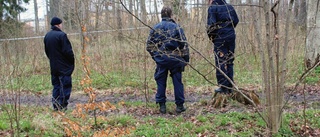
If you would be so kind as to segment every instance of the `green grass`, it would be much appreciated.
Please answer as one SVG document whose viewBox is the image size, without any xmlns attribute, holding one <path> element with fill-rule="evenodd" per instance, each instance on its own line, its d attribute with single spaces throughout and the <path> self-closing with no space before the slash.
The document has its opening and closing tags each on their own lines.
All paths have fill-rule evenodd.
<svg viewBox="0 0 320 137">
<path fill-rule="evenodd" d="M 12 130 L 13 130 L 16 136 L 19 134 L 21 136 L 27 136 L 25 135 L 32 136 L 42 136 L 46 137 L 53 136 L 60 136 L 64 133 L 62 132 L 59 126 L 62 126 L 58 119 L 53 117 L 51 111 L 46 108 L 42 107 L 25 106 L 21 106 L 21 110 L 19 114 L 18 120 L 16 120 L 13 116 L 16 114 L 12 111 L 12 107 L 9 105 L 5 106 L 0 106 L 4 109 L 4 108 L 9 111 L 1 111 L 0 114 L 0 132 L 8 132 Z M 18 128 L 16 121 L 19 123 L 19 132 L 18 130 L 17 132 Z M 12 122 L 13 129 L 11 129 L 10 124 Z M 9 115 L 11 116 L 9 119 Z"/>
<path fill-rule="evenodd" d="M 199 115 L 189 116 L 179 115 L 175 116 L 165 115 L 152 115 L 146 116 L 127 114 L 111 113 L 107 115 L 102 115 L 98 114 L 99 131 L 105 128 L 119 128 L 134 127 L 127 136 L 144 136 L 148 137 L 155 136 L 173 137 L 174 136 L 193 137 L 201 134 L 223 136 L 247 136 L 264 135 L 266 132 L 266 125 L 258 114 L 254 113 L 240 112 L 231 112 L 227 113 L 206 113 Z M 19 134 L 21 135 L 38 136 L 62 136 L 64 133 L 63 129 L 66 125 L 61 120 L 61 116 L 51 113 L 53 112 L 45 107 L 22 106 L 19 124 L 20 129 Z M 304 123 L 304 117 L 302 111 L 299 111 L 295 113 L 284 113 L 282 125 L 278 132 L 275 136 L 298 136 L 290 129 L 299 129 Z M 320 127 L 320 119 L 318 119 L 320 112 L 319 110 L 310 109 L 306 111 L 306 117 L 308 126 L 316 129 Z M 0 111 L 0 132 L 9 132 L 11 129 L 9 125 L 10 121 L 6 111 Z M 74 117 L 68 110 L 64 117 L 76 122 L 81 125 L 92 125 L 95 123 L 91 117 L 88 122 L 84 119 Z M 131 104 L 131 106 L 127 106 L 127 108 L 141 107 L 144 102 L 125 102 L 125 104 Z M 92 128 L 80 132 L 84 135 L 91 135 L 97 130 Z M 16 130 L 17 126 L 14 122 L 13 125 L 14 130 Z M 296 126 L 289 126 L 293 121 Z M 151 108 L 157 109 L 155 105 Z"/>
<path fill-rule="evenodd" d="M 143 53 L 146 51 L 139 49 L 143 47 L 138 43 L 126 43 L 129 45 L 123 45 L 123 43 L 112 43 L 115 44 L 108 48 L 103 48 L 102 46 L 94 47 L 88 53 L 91 58 L 89 68 L 91 73 L 90 76 L 92 80 L 92 87 L 99 89 L 119 88 L 124 87 L 144 88 L 145 80 L 150 88 L 157 87 L 153 77 L 155 64 L 149 55 Z M 50 91 L 52 89 L 50 71 L 47 58 L 42 58 L 39 61 L 39 72 L 33 72 L 33 64 L 28 63 L 28 59 L 23 61 L 21 57 L 21 62 L 25 62 L 25 66 L 20 66 L 21 68 L 25 68 L 27 70 L 20 72 L 15 72 L 14 77 L 5 77 L 7 79 L 0 84 L 0 88 L 5 89 L 21 89 L 36 92 Z M 234 78 L 236 83 L 239 87 L 249 85 L 261 85 L 262 81 L 262 72 L 260 59 L 255 57 L 251 54 L 240 50 L 236 52 L 240 55 L 235 58 L 234 73 Z M 183 74 L 183 81 L 185 86 L 199 87 L 200 86 L 214 86 L 209 82 L 216 84 L 215 70 L 213 66 L 197 54 L 194 53 L 190 63 L 194 68 L 207 78 L 210 82 L 207 81 L 197 72 L 187 65 Z M 290 60 L 287 65 L 288 69 L 287 83 L 290 84 L 295 83 L 304 70 L 302 54 L 295 56 L 291 56 Z M 73 89 L 76 90 L 83 90 L 82 89 L 79 83 L 84 78 L 82 62 L 79 57 L 82 57 L 77 48 L 76 55 L 76 68 L 73 74 Z M 314 84 L 319 83 L 320 79 L 319 75 L 320 71 L 320 67 L 319 67 L 307 77 L 305 82 L 308 84 Z M 214 60 L 212 53 L 206 53 L 205 51 L 212 49 L 209 47 L 201 47 L 201 50 L 204 50 L 204 55 L 212 64 Z M 168 76 L 168 88 L 173 89 L 171 78 Z M 98 53 L 101 59 L 97 60 L 96 57 Z M 117 46 L 124 47 L 129 46 L 126 48 L 120 48 Z M 0 71 L 0 73 L 4 73 L 5 70 Z M 5 76 L 6 76 L 10 73 L 6 72 Z M 144 57 L 145 54 L 148 57 Z"/>
<path fill-rule="evenodd" d="M 136 119 L 135 121 L 134 117 L 127 115 L 116 115 L 114 116 L 108 117 L 108 118 L 105 122 L 107 125 L 115 127 L 127 127 L 134 126 L 136 122 Z"/>
<path fill-rule="evenodd" d="M 311 73 L 308 77 L 307 75 L 305 82 L 306 80 L 306 83 L 311 84 L 315 84 L 319 83 L 320 79 L 320 67 L 316 67 L 314 71 L 312 72 Z"/>
</svg>

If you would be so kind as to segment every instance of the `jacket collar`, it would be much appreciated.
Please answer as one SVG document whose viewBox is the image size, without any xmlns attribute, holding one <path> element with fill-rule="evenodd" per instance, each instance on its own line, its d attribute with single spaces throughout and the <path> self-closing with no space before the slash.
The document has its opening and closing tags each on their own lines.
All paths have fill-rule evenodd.
<svg viewBox="0 0 320 137">
<path fill-rule="evenodd" d="M 61 31 L 61 29 L 55 26 L 51 26 L 51 29 L 57 31 Z"/>
<path fill-rule="evenodd" d="M 169 21 L 175 23 L 176 23 L 172 18 L 166 17 L 164 17 L 163 16 L 162 21 Z"/>
</svg>

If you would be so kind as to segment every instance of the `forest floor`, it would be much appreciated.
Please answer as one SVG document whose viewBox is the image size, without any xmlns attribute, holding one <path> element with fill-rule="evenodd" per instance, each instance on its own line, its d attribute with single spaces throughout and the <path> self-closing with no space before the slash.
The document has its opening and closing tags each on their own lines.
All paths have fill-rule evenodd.
<svg viewBox="0 0 320 137">
<path fill-rule="evenodd" d="M 96 90 L 96 102 L 109 102 L 117 108 L 104 111 L 100 111 L 96 113 L 106 116 L 116 115 L 129 115 L 142 122 L 146 116 L 157 117 L 162 117 L 171 120 L 178 116 L 190 121 L 194 121 L 197 116 L 209 114 L 219 114 L 237 112 L 244 113 L 242 114 L 261 112 L 263 107 L 264 106 L 259 106 L 256 108 L 251 105 L 245 105 L 231 99 L 228 99 L 228 104 L 222 108 L 214 108 L 211 103 L 213 98 L 213 92 L 215 87 L 187 87 L 185 90 L 185 105 L 188 111 L 178 114 L 175 111 L 174 96 L 171 90 L 167 91 L 167 114 L 160 114 L 158 105 L 156 105 L 154 97 L 156 89 L 150 89 L 147 91 L 153 91 L 146 94 L 144 91 L 134 88 L 104 89 Z M 308 109 L 317 110 L 315 117 L 320 114 L 320 85 L 304 85 L 306 86 L 297 87 L 294 91 L 292 87 L 287 88 L 287 91 L 284 96 L 286 104 L 283 109 L 284 113 L 293 114 Z M 0 93 L 0 104 L 9 104 L 20 103 L 21 106 L 28 106 L 46 108 L 52 108 L 51 99 L 51 95 L 49 91 L 45 93 L 41 92 L 37 92 L 23 91 L 18 94 L 12 91 L 2 91 Z M 74 111 L 78 110 L 78 105 L 83 107 L 83 104 L 88 103 L 89 97 L 82 91 L 73 91 L 69 102 L 68 111 Z M 293 131 L 299 135 L 303 135 L 308 131 L 308 135 L 312 135 L 316 136 L 320 135 L 320 128 L 310 128 L 307 130 L 299 130 Z M 265 95 L 260 91 L 257 90 L 260 88 L 253 86 L 242 87 L 242 89 L 249 91 L 255 91 L 259 96 L 261 101 L 265 100 Z M 295 127 L 299 121 L 293 119 L 294 122 L 290 126 L 294 128 L 300 129 L 300 127 Z M 8 131 L 0 132 L 0 136 L 6 134 L 10 135 Z"/>
<path fill-rule="evenodd" d="M 132 88 L 126 88 L 122 89 L 116 89 L 100 90 L 96 90 L 96 102 L 103 102 L 107 101 L 113 104 L 116 104 L 120 102 L 142 102 L 143 105 L 132 110 L 129 108 L 122 110 L 118 110 L 124 113 L 132 113 L 135 115 L 148 115 L 159 114 L 159 111 L 146 107 L 150 105 L 155 104 L 154 94 L 155 95 L 155 89 L 152 89 L 154 93 L 150 93 L 146 95 L 144 91 Z M 253 106 L 245 106 L 241 104 L 236 102 L 231 103 L 224 108 L 220 109 L 214 109 L 212 106 L 208 105 L 211 100 L 213 95 L 214 87 L 199 88 L 197 87 L 189 87 L 185 89 L 185 97 L 186 99 L 185 104 L 188 109 L 185 116 L 199 114 L 209 112 L 214 113 L 235 111 L 239 112 L 246 111 L 254 111 Z M 292 91 L 292 87 L 287 90 L 291 93 L 285 93 L 285 101 L 287 104 L 283 110 L 293 112 L 306 108 L 320 109 L 320 85 L 307 85 L 303 87 L 299 87 Z M 24 91 L 19 96 L 21 105 L 44 106 L 51 107 L 51 94 L 40 94 L 40 92 L 36 93 Z M 85 95 L 83 91 L 77 91 L 72 93 L 69 103 L 68 109 L 74 109 L 76 104 L 84 104 L 88 102 L 89 97 Z M 10 92 L 1 92 L 0 104 L 7 103 L 12 103 L 15 98 Z M 265 95 L 256 90 L 259 88 L 253 86 L 249 86 L 244 88 L 246 90 L 255 91 L 259 96 L 261 100 L 265 100 Z M 167 104 L 174 104 L 174 96 L 172 91 L 167 91 Z M 169 115 L 174 115 L 174 111 L 170 112 L 169 110 Z"/>
</svg>

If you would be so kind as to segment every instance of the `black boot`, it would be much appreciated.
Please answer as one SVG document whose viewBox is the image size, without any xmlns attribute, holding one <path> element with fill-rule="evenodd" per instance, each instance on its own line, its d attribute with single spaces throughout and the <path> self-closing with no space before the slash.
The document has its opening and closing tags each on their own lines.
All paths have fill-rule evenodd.
<svg viewBox="0 0 320 137">
<path fill-rule="evenodd" d="M 216 93 L 229 93 L 229 89 L 222 87 L 220 87 L 214 90 Z"/>
<path fill-rule="evenodd" d="M 176 108 L 176 112 L 179 113 L 186 111 L 186 109 L 183 104 L 178 104 Z"/>
<path fill-rule="evenodd" d="M 165 114 L 166 112 L 166 105 L 163 101 L 163 103 L 159 103 L 160 107 L 159 111 L 161 112 L 159 113 Z"/>
</svg>

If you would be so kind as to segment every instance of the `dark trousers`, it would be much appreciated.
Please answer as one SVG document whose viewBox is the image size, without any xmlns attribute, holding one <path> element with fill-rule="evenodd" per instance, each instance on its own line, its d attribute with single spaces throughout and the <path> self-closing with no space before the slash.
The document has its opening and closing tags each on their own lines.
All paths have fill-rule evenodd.
<svg viewBox="0 0 320 137">
<path fill-rule="evenodd" d="M 214 42 L 215 61 L 215 65 L 220 69 L 233 81 L 234 71 L 234 60 L 235 42 L 235 36 L 231 36 L 226 39 L 216 39 Z M 226 86 L 231 88 L 232 86 L 231 82 L 229 81 L 228 80 L 220 71 L 216 70 L 216 76 L 218 85 L 222 86 L 220 85 Z"/>
<path fill-rule="evenodd" d="M 156 102 L 159 103 L 165 103 L 166 101 L 166 90 L 168 73 L 170 70 L 170 75 L 172 78 L 173 83 L 174 87 L 175 104 L 179 105 L 184 103 L 185 98 L 184 95 L 184 86 L 182 82 L 182 72 L 184 67 L 163 67 L 159 65 L 158 64 L 155 72 L 154 77 L 156 81 L 157 85 Z"/>
<path fill-rule="evenodd" d="M 58 76 L 52 75 L 51 79 L 52 81 L 53 88 L 52 95 L 52 102 L 54 110 L 56 110 L 67 109 L 68 101 L 70 97 L 71 93 L 72 85 L 72 81 L 71 76 Z"/>
</svg>

